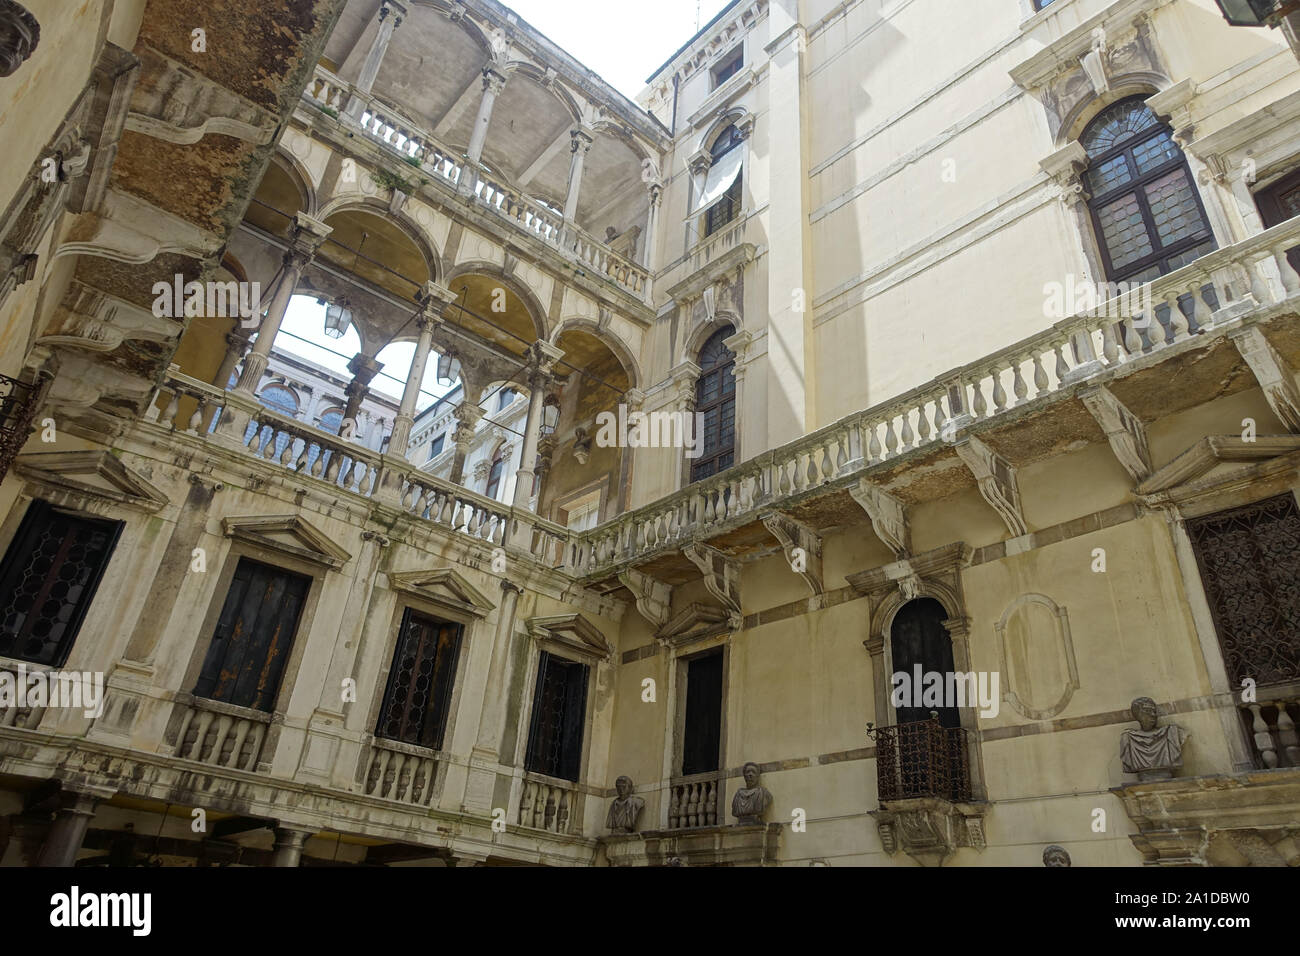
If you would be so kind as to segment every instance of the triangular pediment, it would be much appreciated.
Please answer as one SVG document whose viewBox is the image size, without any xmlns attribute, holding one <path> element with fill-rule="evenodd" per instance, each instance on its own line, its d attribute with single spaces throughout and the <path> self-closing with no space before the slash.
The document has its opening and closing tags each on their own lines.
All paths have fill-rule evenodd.
<svg viewBox="0 0 1300 956">
<path fill-rule="evenodd" d="M 156 513 L 170 502 L 163 492 L 108 451 L 27 453 L 16 459 L 15 470 L 17 474 L 52 491 L 109 500 L 125 506 Z"/>
<path fill-rule="evenodd" d="M 529 634 L 543 644 L 550 642 L 579 655 L 606 658 L 612 656 L 612 649 L 600 630 L 583 615 L 575 614 L 531 618 L 526 623 Z"/>
<path fill-rule="evenodd" d="M 1300 436 L 1283 435 L 1279 436 L 1258 436 L 1253 441 L 1234 436 L 1209 436 L 1201 440 L 1154 473 L 1136 488 L 1138 495 L 1154 495 L 1194 484 L 1209 486 L 1217 484 L 1219 479 L 1230 480 L 1237 470 L 1232 465 L 1253 464 L 1283 457 L 1300 451 Z"/>
<path fill-rule="evenodd" d="M 477 617 L 483 617 L 494 609 L 495 605 L 459 573 L 451 569 L 440 569 L 392 573 L 388 575 L 390 586 L 395 590 L 406 592 L 434 604 Z"/>
<path fill-rule="evenodd" d="M 656 634 L 657 639 L 670 645 L 679 645 L 740 629 L 739 616 L 717 605 L 697 602 L 685 606 L 664 625 Z"/>
<path fill-rule="evenodd" d="M 223 519 L 222 524 L 225 535 L 257 546 L 274 550 L 334 569 L 342 567 L 352 556 L 302 517 L 292 516 L 239 517 Z"/>
</svg>

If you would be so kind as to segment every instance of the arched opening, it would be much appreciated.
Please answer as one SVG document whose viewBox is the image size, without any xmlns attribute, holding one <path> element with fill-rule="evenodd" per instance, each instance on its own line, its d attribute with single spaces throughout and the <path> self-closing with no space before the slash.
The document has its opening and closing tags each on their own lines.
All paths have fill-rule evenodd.
<svg viewBox="0 0 1300 956">
<path fill-rule="evenodd" d="M 714 332 L 701 348 L 698 360 L 701 372 L 696 384 L 696 420 L 703 433 L 695 438 L 700 444 L 700 455 L 691 465 L 691 482 L 700 481 L 732 466 L 735 459 L 735 355 L 725 346 L 725 340 L 735 334 L 734 328 L 728 325 Z"/>
<path fill-rule="evenodd" d="M 1210 225 L 1183 152 L 1174 141 L 1171 129 L 1157 118 L 1140 95 L 1118 101 L 1105 108 L 1085 128 L 1079 139 L 1090 160 L 1085 182 L 1091 198 L 1088 202 L 1108 281 L 1145 283 L 1191 262 L 1216 248 Z"/>
<path fill-rule="evenodd" d="M 711 161 L 698 204 L 702 214 L 700 234 L 704 237 L 714 234 L 739 217 L 743 198 L 743 149 L 744 137 L 734 123 L 722 130 L 709 147 Z"/>
<path fill-rule="evenodd" d="M 498 447 L 493 456 L 485 491 L 485 496 L 494 500 L 498 498 L 506 465 L 505 454 L 505 446 L 503 442 Z"/>
<path fill-rule="evenodd" d="M 937 711 L 941 727 L 950 728 L 961 726 L 959 711 L 950 701 L 942 700 L 927 703 L 928 698 L 924 693 L 929 675 L 940 674 L 940 687 L 946 687 L 947 676 L 955 672 L 951 638 L 943 623 L 949 617 L 942 604 L 933 598 L 921 598 L 906 603 L 897 613 L 891 625 L 891 650 L 896 686 L 900 675 L 906 678 L 904 685 L 911 693 L 897 695 L 895 700 L 906 699 L 904 706 L 895 703 L 897 722 L 901 724 L 927 720 Z"/>
</svg>

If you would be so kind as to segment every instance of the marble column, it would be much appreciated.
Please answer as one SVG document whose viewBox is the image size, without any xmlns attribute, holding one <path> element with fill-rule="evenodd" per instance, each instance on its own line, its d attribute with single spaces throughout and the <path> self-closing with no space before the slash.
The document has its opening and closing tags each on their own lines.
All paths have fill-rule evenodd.
<svg viewBox="0 0 1300 956">
<path fill-rule="evenodd" d="M 594 141 L 593 136 L 583 129 L 573 129 L 571 133 L 571 158 L 566 199 L 564 210 L 564 227 L 567 237 L 576 227 L 576 218 L 586 157 Z M 571 244 L 566 240 L 564 244 L 567 248 Z"/>
<path fill-rule="evenodd" d="M 483 93 L 467 153 L 466 169 L 462 176 L 460 184 L 462 192 L 472 195 L 475 191 L 479 180 L 479 167 L 496 99 L 505 87 L 506 77 L 490 67 L 483 70 Z"/>
<path fill-rule="evenodd" d="M 310 831 L 287 827 L 275 827 L 274 832 L 274 846 L 273 867 L 299 867 L 305 842 L 314 834 Z"/>
<path fill-rule="evenodd" d="M 517 473 L 513 506 L 527 510 L 533 486 L 534 470 L 543 416 L 543 405 L 551 380 L 551 374 L 555 365 L 564 355 L 563 351 L 547 342 L 539 341 L 531 347 L 529 357 L 529 375 L 530 401 L 520 462 L 520 468 Z"/>
<path fill-rule="evenodd" d="M 380 6 L 379 15 L 380 25 L 363 64 L 350 101 L 347 108 L 347 115 L 354 120 L 360 119 L 395 30 L 400 25 L 407 12 L 404 0 L 385 0 Z"/>
<path fill-rule="evenodd" d="M 61 805 L 42 846 L 37 863 L 37 867 L 73 867 L 92 818 L 101 797 L 85 794 L 64 792 L 60 797 Z"/>
<path fill-rule="evenodd" d="M 652 182 L 649 187 L 649 207 L 643 255 L 643 264 L 647 271 L 644 299 L 647 304 L 653 304 L 654 259 L 656 250 L 657 235 L 664 185 L 660 182 Z"/>
<path fill-rule="evenodd" d="M 420 332 L 408 377 L 388 448 L 388 454 L 395 457 L 404 457 L 408 448 L 410 434 L 413 427 L 419 395 L 432 347 L 432 337 L 435 326 L 442 321 L 443 310 L 456 299 L 456 294 L 430 281 L 425 287 L 421 295 L 422 310 L 417 322 Z"/>
<path fill-rule="evenodd" d="M 295 216 L 288 247 L 285 253 L 282 273 L 266 315 L 257 328 L 257 340 L 247 358 L 236 391 L 248 396 L 254 395 L 267 367 L 273 346 L 291 300 L 305 271 L 321 245 L 332 231 L 331 227 L 299 211 Z"/>
<path fill-rule="evenodd" d="M 491 811 L 505 707 L 511 646 L 513 642 L 515 618 L 521 587 L 504 578 L 501 582 L 502 600 L 497 612 L 497 620 L 477 737 L 472 753 L 465 797 L 465 810 L 486 815 Z"/>
</svg>

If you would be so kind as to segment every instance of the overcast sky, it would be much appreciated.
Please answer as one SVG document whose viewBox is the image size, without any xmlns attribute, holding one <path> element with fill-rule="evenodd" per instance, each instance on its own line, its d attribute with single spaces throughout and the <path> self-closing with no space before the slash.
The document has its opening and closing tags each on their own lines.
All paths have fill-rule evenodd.
<svg viewBox="0 0 1300 956">
<path fill-rule="evenodd" d="M 728 0 L 592 0 L 503 0 L 507 5 L 558 45 L 633 100 L 644 88 L 646 78 L 692 37 L 697 30 L 697 8 L 700 26 L 706 24 L 726 6 Z"/>
</svg>

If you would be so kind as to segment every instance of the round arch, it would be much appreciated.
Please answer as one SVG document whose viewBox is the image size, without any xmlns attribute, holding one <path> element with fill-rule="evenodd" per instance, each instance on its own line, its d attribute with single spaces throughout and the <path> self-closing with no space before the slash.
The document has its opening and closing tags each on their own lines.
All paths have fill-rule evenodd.
<svg viewBox="0 0 1300 956">
<path fill-rule="evenodd" d="M 309 172 L 299 159 L 286 150 L 281 143 L 272 155 L 271 162 L 289 178 L 298 189 L 300 197 L 300 210 L 316 218 L 318 206 L 318 195 Z"/>
<path fill-rule="evenodd" d="M 421 255 L 429 280 L 437 282 L 440 275 L 445 274 L 442 255 L 434 245 L 432 240 L 414 220 L 403 212 L 393 212 L 388 204 L 375 197 L 361 197 L 352 194 L 333 199 L 322 208 L 316 218 L 323 222 L 335 217 L 354 211 L 374 216 L 392 225 L 410 241 Z"/>
<path fill-rule="evenodd" d="M 442 284 L 454 292 L 459 292 L 455 285 L 457 279 L 471 275 L 483 276 L 498 282 L 512 293 L 521 301 L 533 325 L 537 341 L 548 339 L 546 319 L 547 311 L 534 292 L 525 284 L 505 273 L 501 266 L 485 260 L 465 260 L 450 270 Z"/>
<path fill-rule="evenodd" d="M 718 311 L 713 319 L 703 322 L 684 339 L 679 361 L 695 361 L 705 343 L 720 330 L 730 326 L 733 335 L 743 329 L 743 324 L 739 315 L 729 311 Z"/>
<path fill-rule="evenodd" d="M 1062 119 L 1054 145 L 1059 148 L 1078 140 L 1089 123 L 1106 108 L 1116 102 L 1135 96 L 1144 95 L 1148 97 L 1167 89 L 1172 83 L 1169 79 L 1160 74 L 1145 72 L 1120 75 L 1111 79 L 1109 88 L 1103 93 L 1087 97 L 1073 107 Z"/>
<path fill-rule="evenodd" d="M 748 110 L 742 107 L 738 107 L 730 110 L 719 117 L 708 127 L 701 137 L 697 146 L 698 150 L 709 150 L 720 135 L 733 125 L 743 127 L 754 122 L 754 115 Z"/>
<path fill-rule="evenodd" d="M 552 332 L 549 341 L 553 344 L 557 344 L 562 336 L 568 331 L 580 331 L 585 332 L 605 345 L 619 361 L 629 381 L 629 387 L 635 389 L 640 388 L 641 376 L 639 364 L 625 343 L 592 320 L 580 317 L 571 317 L 561 321 Z"/>
<path fill-rule="evenodd" d="M 521 61 L 512 61 L 503 66 L 503 72 L 510 77 L 521 77 L 534 83 L 554 96 L 570 115 L 573 122 L 580 123 L 582 119 L 582 112 L 577 102 L 564 83 L 558 79 L 548 83 L 544 72 L 534 65 Z"/>
</svg>

